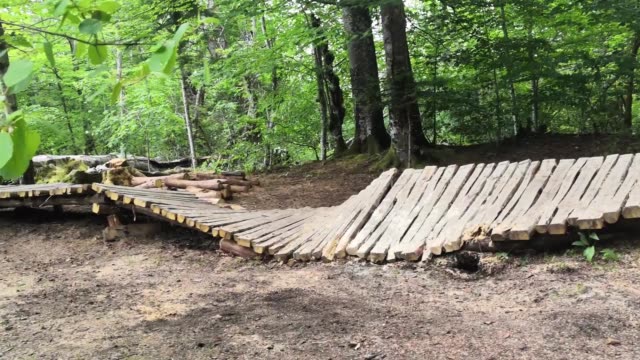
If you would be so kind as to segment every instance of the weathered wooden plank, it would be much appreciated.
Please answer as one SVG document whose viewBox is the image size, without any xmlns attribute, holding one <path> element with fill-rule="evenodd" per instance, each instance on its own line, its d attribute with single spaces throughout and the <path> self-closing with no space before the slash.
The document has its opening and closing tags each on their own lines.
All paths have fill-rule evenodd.
<svg viewBox="0 0 640 360">
<path fill-rule="evenodd" d="M 551 207 L 555 207 L 553 200 L 558 193 L 567 174 L 570 170 L 575 162 L 573 159 L 562 159 L 558 164 L 534 206 L 525 212 L 518 218 L 514 222 L 509 233 L 509 238 L 513 240 L 529 240 L 535 231 L 535 228 L 541 216 Z"/>
<path fill-rule="evenodd" d="M 465 235 L 471 221 L 478 216 L 478 214 L 486 209 L 488 202 L 504 175 L 510 168 L 515 169 L 507 162 L 500 162 L 483 185 L 482 190 L 458 220 L 445 229 L 445 241 L 443 245 L 445 251 L 450 252 L 460 249 L 467 240 Z M 427 259 L 430 253 L 425 252 L 423 255 L 423 260 Z"/>
<path fill-rule="evenodd" d="M 629 181 L 624 183 L 619 196 L 617 193 L 617 197 L 623 197 L 624 192 L 628 190 L 628 194 L 626 202 L 622 211 L 622 214 L 625 219 L 635 219 L 640 218 L 640 167 L 637 158 L 640 157 L 640 154 L 636 154 L 633 165 L 630 169 L 628 177 L 633 176 Z"/>
<path fill-rule="evenodd" d="M 578 218 L 588 207 L 602 189 L 605 180 L 609 175 L 611 170 L 619 158 L 619 155 L 616 154 L 607 156 L 594 177 L 575 208 L 571 212 L 567 218 L 567 223 L 570 225 L 575 226 Z M 618 182 L 617 186 L 619 186 Z"/>
<path fill-rule="evenodd" d="M 312 258 L 314 252 L 321 252 L 324 247 L 330 240 L 330 235 L 348 225 L 344 225 L 345 222 L 352 222 L 359 212 L 358 204 L 359 200 L 358 195 L 354 195 L 348 199 L 348 201 L 341 205 L 334 208 L 333 213 L 333 217 L 329 222 L 319 225 L 325 228 L 321 231 L 319 231 L 311 237 L 294 252 L 293 256 L 295 259 L 308 261 Z M 363 192 L 367 192 L 372 189 L 368 186 Z"/>
<path fill-rule="evenodd" d="M 481 194 L 486 182 L 490 179 L 494 171 L 495 164 L 489 164 L 485 166 L 479 164 L 467 183 L 472 185 L 462 190 L 447 213 L 434 229 L 431 235 L 426 241 L 426 252 L 436 255 L 440 254 L 442 250 L 448 242 L 452 242 L 460 238 L 465 224 L 461 219 L 474 203 L 477 197 Z"/>
<path fill-rule="evenodd" d="M 387 226 L 369 253 L 368 257 L 371 262 L 381 262 L 385 260 L 391 252 L 399 251 L 398 247 L 407 231 L 416 220 L 422 216 L 426 217 L 433 205 L 445 190 L 446 186 L 457 170 L 457 165 L 452 165 L 445 168 L 443 167 L 437 168 L 433 176 L 427 178 L 423 176 L 418 183 L 414 190 L 410 190 L 407 194 L 407 199 L 398 202 L 397 211 L 394 207 L 393 213 L 388 218 L 391 222 L 392 226 Z M 365 243 L 364 247 L 370 245 Z M 362 254 L 365 252 L 358 251 Z"/>
<path fill-rule="evenodd" d="M 339 240 L 334 251 L 323 251 L 322 257 L 325 261 L 329 261 L 333 260 L 334 256 L 340 258 L 344 258 L 347 254 L 346 250 L 349 243 L 362 228 L 369 219 L 384 197 L 393 186 L 398 174 L 398 169 L 393 169 L 389 171 L 388 177 L 382 177 L 381 183 L 368 197 L 361 197 L 363 206 L 359 215 L 347 229 L 346 231 L 339 236 Z"/>
<path fill-rule="evenodd" d="M 445 213 L 455 199 L 474 169 L 476 164 L 469 164 L 460 167 L 453 178 L 449 183 L 441 197 L 435 204 L 429 213 L 424 222 L 420 223 L 415 223 L 411 226 L 414 230 L 410 228 L 407 234 L 412 236 L 401 244 L 401 251 L 395 253 L 396 257 L 400 257 L 410 261 L 415 261 L 420 259 L 426 245 L 426 240 L 430 235 L 435 225 Z"/>
<path fill-rule="evenodd" d="M 374 212 L 369 220 L 347 247 L 346 252 L 350 255 L 355 255 L 360 247 L 384 221 L 386 217 L 393 208 L 396 202 L 398 193 L 407 186 L 413 186 L 413 185 L 420 175 L 420 170 L 406 169 L 400 176 L 392 188 Z"/>
<path fill-rule="evenodd" d="M 591 157 L 593 158 L 588 158 L 585 164 L 581 169 L 579 174 L 566 196 L 560 203 L 555 214 L 549 224 L 547 230 L 551 235 L 561 235 L 566 233 L 566 226 L 569 215 L 578 206 L 583 195 L 594 176 L 602 165 L 604 161 L 604 157 Z"/>
<path fill-rule="evenodd" d="M 556 160 L 552 159 L 547 159 L 542 162 L 532 179 L 526 186 L 508 215 L 503 218 L 500 223 L 493 227 L 491 237 L 492 241 L 502 241 L 508 239 L 509 232 L 513 226 L 513 223 L 519 219 L 525 212 L 529 210 L 536 200 L 550 177 L 556 165 Z M 534 167 L 535 161 L 530 168 L 531 171 Z M 523 181 L 522 186 L 527 183 Z"/>
<path fill-rule="evenodd" d="M 640 186 L 640 154 L 635 154 L 633 160 L 621 185 L 614 196 L 612 201 L 603 204 L 603 212 L 605 221 L 610 224 L 616 223 L 619 219 L 624 207 L 628 200 L 633 189 Z"/>
<path fill-rule="evenodd" d="M 489 234 L 493 224 L 495 224 L 496 220 L 515 195 L 514 195 L 521 185 L 528 171 L 532 164 L 531 160 L 525 160 L 517 163 L 513 172 L 508 178 L 501 179 L 501 188 L 497 190 L 490 200 L 486 209 L 479 220 L 478 224 L 481 229 L 482 227 L 482 232 Z"/>
<path fill-rule="evenodd" d="M 425 168 L 417 174 L 418 176 L 410 181 L 402 187 L 396 197 L 396 202 L 380 224 L 363 242 L 354 254 L 361 258 L 366 258 L 371 250 L 376 246 L 383 247 L 388 247 L 390 243 L 387 239 L 384 234 L 388 233 L 390 224 L 397 226 L 400 220 L 395 218 L 400 214 L 408 213 L 413 206 L 417 203 L 424 194 L 426 188 L 430 180 L 436 173 L 437 167 L 431 166 Z M 386 255 L 386 248 L 382 256 L 382 261 Z M 380 243 L 386 243 L 382 245 L 376 245 Z"/>
<path fill-rule="evenodd" d="M 589 204 L 584 209 L 577 211 L 573 214 L 577 219 L 575 223 L 580 229 L 602 229 L 605 224 L 605 214 L 607 210 L 613 208 L 613 212 L 617 213 L 616 222 L 627 196 L 620 197 L 616 198 L 616 194 L 622 185 L 631 165 L 634 158 L 633 154 L 626 154 L 618 157 L 616 162 L 601 185 L 597 194 Z"/>
<path fill-rule="evenodd" d="M 552 200 L 544 206 L 542 213 L 535 228 L 536 232 L 543 234 L 548 233 L 548 227 L 558 207 L 568 194 L 572 187 L 581 170 L 584 166 L 589 158 L 580 158 L 574 162 L 562 181 L 560 188 Z"/>
</svg>

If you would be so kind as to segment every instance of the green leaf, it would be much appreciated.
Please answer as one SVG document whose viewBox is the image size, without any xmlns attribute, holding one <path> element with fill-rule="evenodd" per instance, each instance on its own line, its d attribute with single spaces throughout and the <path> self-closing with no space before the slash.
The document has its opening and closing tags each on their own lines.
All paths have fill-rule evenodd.
<svg viewBox="0 0 640 360">
<path fill-rule="evenodd" d="M 107 58 L 107 50 L 106 46 L 102 45 L 89 45 L 88 52 L 88 56 L 91 64 L 96 65 L 102 64 Z"/>
<path fill-rule="evenodd" d="M 111 102 L 112 104 L 116 104 L 118 102 L 123 85 L 124 84 L 120 81 L 115 85 L 111 95 Z"/>
<path fill-rule="evenodd" d="M 27 88 L 31 79 L 33 75 L 33 64 L 29 61 L 20 59 L 15 61 L 11 62 L 6 74 L 4 75 L 3 80 L 8 89 L 10 93 L 15 94 L 19 93 Z"/>
<path fill-rule="evenodd" d="M 99 11 L 93 11 L 92 14 L 92 18 L 98 20 L 102 22 L 109 22 L 111 19 L 111 15 L 108 13 L 103 11 L 97 10 Z"/>
<path fill-rule="evenodd" d="M 86 19 L 81 22 L 78 27 L 80 32 L 83 33 L 93 35 L 97 34 L 101 30 L 102 26 L 102 22 L 100 20 L 91 18 L 90 19 Z"/>
<path fill-rule="evenodd" d="M 572 243 L 572 246 L 583 247 L 585 247 L 585 244 L 580 241 L 576 241 Z"/>
<path fill-rule="evenodd" d="M 174 35 L 173 40 L 177 43 L 179 43 L 187 30 L 189 26 L 189 24 L 188 23 L 184 23 L 179 27 Z"/>
<path fill-rule="evenodd" d="M 53 11 L 54 16 L 60 16 L 65 14 L 70 3 L 70 0 L 62 0 L 58 2 L 57 3 Z"/>
<path fill-rule="evenodd" d="M 20 177 L 27 169 L 32 158 L 36 152 L 40 142 L 40 138 L 39 134 L 27 128 L 26 122 L 22 118 L 16 122 L 11 135 L 13 146 L 13 153 L 11 158 L 0 170 L 0 177 L 7 179 L 14 179 Z"/>
<path fill-rule="evenodd" d="M 171 56 L 173 51 L 173 41 L 166 41 L 162 46 L 158 47 L 151 56 L 149 60 L 149 67 L 152 72 L 163 72 L 163 71 Z"/>
<path fill-rule="evenodd" d="M 7 37 L 7 41 L 12 45 L 16 47 L 25 47 L 32 48 L 33 46 L 25 37 L 19 34 L 11 34 Z"/>
<path fill-rule="evenodd" d="M 599 241 L 600 240 L 597 234 L 595 233 L 590 233 L 589 238 L 595 241 Z"/>
<path fill-rule="evenodd" d="M 11 158 L 13 153 L 13 141 L 10 134 L 4 131 L 0 133 L 0 168 L 4 167 Z"/>
<path fill-rule="evenodd" d="M 595 254 L 595 247 L 593 246 L 592 246 L 585 248 L 585 249 L 583 253 L 584 256 L 588 262 L 592 262 L 593 258 Z"/>
<path fill-rule="evenodd" d="M 163 70 L 163 73 L 170 75 L 173 71 L 174 68 L 177 61 L 177 46 L 175 46 Z"/>
<path fill-rule="evenodd" d="M 43 48 L 46 56 L 48 60 L 52 67 L 56 68 L 55 58 L 53 52 L 52 44 L 50 42 L 46 41 L 43 44 Z"/>
<path fill-rule="evenodd" d="M 583 232 L 579 232 L 578 234 L 580 239 L 583 243 L 588 243 L 586 235 Z"/>
<path fill-rule="evenodd" d="M 74 55 L 76 58 L 80 58 L 84 57 L 87 53 L 88 46 L 86 43 L 80 42 L 76 42 L 75 52 Z"/>
<path fill-rule="evenodd" d="M 149 63 L 145 62 L 143 63 L 142 63 L 140 68 L 138 72 L 138 76 L 141 78 L 143 78 L 149 75 L 151 71 L 150 68 Z"/>
<path fill-rule="evenodd" d="M 68 18 L 70 22 L 74 24 L 79 24 L 81 21 L 81 19 L 77 16 L 71 13 L 67 13 L 66 16 L 67 20 Z"/>
<path fill-rule="evenodd" d="M 104 12 L 111 14 L 115 13 L 120 7 L 120 4 L 116 1 L 103 1 L 98 4 L 98 9 Z"/>
</svg>

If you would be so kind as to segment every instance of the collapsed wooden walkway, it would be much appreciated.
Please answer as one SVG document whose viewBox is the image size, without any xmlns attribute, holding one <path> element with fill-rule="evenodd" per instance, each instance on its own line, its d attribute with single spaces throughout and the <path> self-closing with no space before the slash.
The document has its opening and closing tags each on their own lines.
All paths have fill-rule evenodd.
<svg viewBox="0 0 640 360">
<path fill-rule="evenodd" d="M 410 169 L 400 172 L 394 169 L 385 172 L 365 189 L 337 207 L 252 211 L 223 208 L 212 205 L 187 192 L 147 190 L 97 184 L 91 187 L 63 184 L 0 188 L 0 207 L 22 203 L 37 204 L 56 196 L 71 197 L 92 192 L 97 194 L 91 198 L 96 213 L 105 202 L 162 219 L 233 241 L 260 254 L 268 254 L 282 261 L 292 258 L 303 261 L 323 259 L 329 261 L 351 255 L 378 262 L 402 259 L 416 261 L 430 256 L 460 250 L 465 243 L 477 241 L 529 240 L 537 234 L 563 235 L 571 227 L 583 230 L 596 230 L 617 222 L 622 217 L 630 219 L 640 218 L 640 153 L 576 159 L 511 162 L 440 167 L 430 166 L 420 170 Z"/>
</svg>

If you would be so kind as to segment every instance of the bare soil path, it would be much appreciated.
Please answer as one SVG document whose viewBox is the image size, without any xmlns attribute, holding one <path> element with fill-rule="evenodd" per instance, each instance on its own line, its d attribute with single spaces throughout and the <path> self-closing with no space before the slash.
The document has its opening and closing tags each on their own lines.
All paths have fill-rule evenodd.
<svg viewBox="0 0 640 360">
<path fill-rule="evenodd" d="M 640 237 L 615 242 L 621 262 L 588 265 L 576 255 L 554 255 L 510 256 L 508 261 L 486 256 L 481 263 L 489 273 L 470 275 L 454 271 L 445 265 L 452 259 L 446 257 L 422 269 L 406 264 L 378 266 L 355 262 L 299 265 L 264 264 L 228 257 L 207 246 L 208 239 L 194 233 L 170 230 L 153 239 L 134 239 L 106 245 L 98 236 L 104 225 L 102 218 L 71 214 L 59 219 L 51 216 L 27 219 L 3 212 L 0 216 L 0 359 L 454 359 L 639 359 L 640 351 Z"/>
</svg>

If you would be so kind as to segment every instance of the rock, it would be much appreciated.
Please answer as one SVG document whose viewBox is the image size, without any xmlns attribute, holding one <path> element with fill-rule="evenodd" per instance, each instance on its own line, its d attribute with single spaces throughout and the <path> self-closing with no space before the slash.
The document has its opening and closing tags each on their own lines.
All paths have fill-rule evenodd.
<svg viewBox="0 0 640 360">
<path fill-rule="evenodd" d="M 621 342 L 619 340 L 611 338 L 609 338 L 608 340 L 607 338 L 606 344 L 612 346 L 617 346 L 621 345 Z"/>
</svg>

